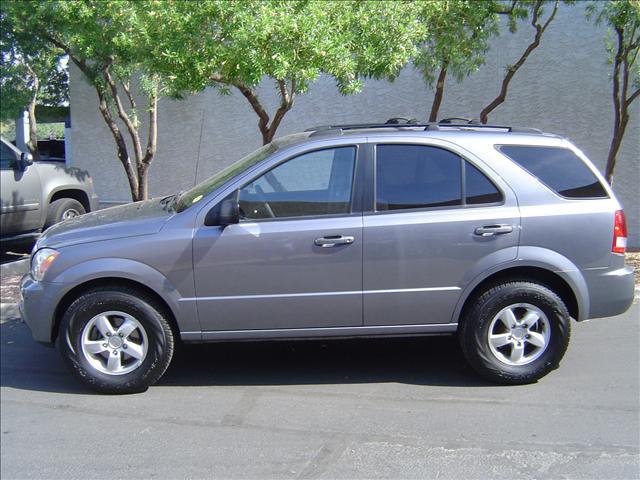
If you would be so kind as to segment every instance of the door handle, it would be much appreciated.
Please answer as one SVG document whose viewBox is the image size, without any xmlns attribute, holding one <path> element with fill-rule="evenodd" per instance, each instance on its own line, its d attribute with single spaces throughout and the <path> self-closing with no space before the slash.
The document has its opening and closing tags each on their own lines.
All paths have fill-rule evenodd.
<svg viewBox="0 0 640 480">
<path fill-rule="evenodd" d="M 479 227 L 474 230 L 474 234 L 479 236 L 486 237 L 510 233 L 514 230 L 512 225 L 488 225 L 486 226 Z"/>
<path fill-rule="evenodd" d="M 315 239 L 314 244 L 323 248 L 329 248 L 341 245 L 348 245 L 354 242 L 354 236 L 348 236 L 336 235 L 334 236 L 328 236 Z"/>
</svg>

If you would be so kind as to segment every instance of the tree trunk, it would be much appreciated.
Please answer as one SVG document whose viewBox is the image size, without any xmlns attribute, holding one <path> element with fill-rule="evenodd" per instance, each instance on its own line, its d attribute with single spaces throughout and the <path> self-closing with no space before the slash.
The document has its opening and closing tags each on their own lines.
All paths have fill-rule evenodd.
<svg viewBox="0 0 640 480">
<path fill-rule="evenodd" d="M 430 114 L 429 117 L 429 122 L 437 122 L 437 118 L 443 97 L 444 93 L 445 81 L 447 74 L 447 70 L 448 66 L 446 62 L 441 69 L 437 80 L 435 92 Z"/>
<path fill-rule="evenodd" d="M 27 146 L 32 156 L 33 160 L 40 160 L 40 156 L 38 148 L 37 123 L 35 111 L 38 93 L 39 93 L 39 79 L 31 69 L 29 69 L 32 75 L 34 86 L 34 92 L 27 109 L 29 125 L 29 140 Z"/>
<path fill-rule="evenodd" d="M 144 164 L 140 164 L 137 169 L 138 177 L 138 196 L 137 200 L 146 200 L 148 197 L 148 165 Z"/>
<path fill-rule="evenodd" d="M 514 65 L 509 67 L 505 76 L 502 82 L 500 92 L 487 106 L 483 108 L 480 114 L 480 122 L 485 125 L 488 121 L 488 115 L 505 101 L 510 83 L 516 73 L 526 61 L 531 53 L 539 46 L 542 36 L 549 25 L 555 17 L 559 6 L 559 0 L 556 0 L 553 10 L 546 22 L 542 25 L 538 23 L 539 17 L 543 4 L 543 0 L 538 0 L 533 8 L 531 24 L 534 28 L 536 32 L 533 41 L 529 44 L 520 58 Z"/>
<path fill-rule="evenodd" d="M 605 170 L 605 178 L 612 187 L 618 151 L 620 149 L 629 119 L 629 106 L 640 94 L 640 88 L 627 97 L 630 77 L 630 72 L 637 57 L 637 52 L 630 62 L 629 57 L 630 49 L 637 48 L 637 43 L 625 48 L 625 32 L 619 28 L 615 28 L 617 39 L 617 50 L 614 58 L 613 79 L 613 92 L 612 92 L 614 111 L 614 123 L 613 134 L 607 159 Z"/>
<path fill-rule="evenodd" d="M 29 103 L 28 108 L 29 132 L 29 141 L 27 145 L 32 156 L 33 160 L 40 160 L 40 154 L 38 148 L 37 123 L 35 113 L 35 105 L 36 107 L 35 96 L 34 99 Z"/>
<path fill-rule="evenodd" d="M 280 105 L 270 123 L 270 118 L 264 107 L 261 103 L 256 93 L 252 88 L 240 83 L 232 83 L 247 100 L 258 117 L 258 125 L 262 138 L 263 145 L 270 143 L 274 138 L 278 128 L 287 112 L 292 108 L 294 101 L 296 88 L 296 84 L 295 80 L 291 80 L 290 90 L 288 90 L 284 80 L 276 80 L 279 87 L 281 100 Z M 228 83 L 224 79 L 214 76 L 213 80 L 223 83 Z"/>
<path fill-rule="evenodd" d="M 105 95 L 101 88 L 96 85 L 96 89 L 99 100 L 99 110 L 113 137 L 116 144 L 117 155 L 125 170 L 127 177 L 131 194 L 132 200 L 137 201 L 141 199 L 139 196 L 139 186 L 138 177 L 130 158 L 125 140 L 117 124 L 113 118 L 109 110 Z"/>
</svg>

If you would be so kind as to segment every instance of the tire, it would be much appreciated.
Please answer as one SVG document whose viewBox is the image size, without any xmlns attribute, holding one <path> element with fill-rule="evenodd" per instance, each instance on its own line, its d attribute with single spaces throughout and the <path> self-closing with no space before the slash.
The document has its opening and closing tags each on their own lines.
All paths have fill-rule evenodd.
<svg viewBox="0 0 640 480">
<path fill-rule="evenodd" d="M 558 366 L 568 346 L 570 335 L 570 318 L 567 308 L 558 295 L 545 286 L 535 283 L 523 281 L 514 281 L 497 285 L 482 293 L 464 314 L 459 332 L 459 338 L 464 355 L 471 366 L 481 375 L 492 382 L 515 385 L 533 383 L 546 375 Z"/>
<path fill-rule="evenodd" d="M 47 210 L 47 215 L 44 227 L 45 229 L 64 220 L 72 218 L 86 213 L 84 206 L 77 200 L 69 198 L 61 198 L 50 203 Z"/>
<path fill-rule="evenodd" d="M 174 337 L 164 309 L 143 292 L 129 288 L 105 287 L 84 293 L 72 303 L 63 316 L 57 341 L 62 357 L 75 375 L 83 384 L 100 393 L 119 394 L 142 392 L 159 380 L 169 366 L 174 350 Z"/>
</svg>

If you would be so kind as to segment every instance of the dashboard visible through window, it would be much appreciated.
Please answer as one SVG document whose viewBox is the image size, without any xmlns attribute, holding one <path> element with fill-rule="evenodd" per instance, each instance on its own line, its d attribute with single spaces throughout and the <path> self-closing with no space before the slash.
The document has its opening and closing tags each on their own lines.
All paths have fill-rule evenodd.
<svg viewBox="0 0 640 480">
<path fill-rule="evenodd" d="M 239 201 L 242 218 L 249 220 L 342 214 L 350 213 L 352 188 L 356 154 L 356 148 L 351 146 L 319 150 L 307 153 L 289 160 L 277 166 L 244 187 L 240 190 Z"/>
</svg>

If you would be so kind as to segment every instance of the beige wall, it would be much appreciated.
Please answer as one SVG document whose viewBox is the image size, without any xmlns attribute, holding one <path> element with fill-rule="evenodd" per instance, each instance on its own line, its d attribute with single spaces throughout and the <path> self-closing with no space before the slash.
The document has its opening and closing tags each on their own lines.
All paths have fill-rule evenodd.
<svg viewBox="0 0 640 480">
<path fill-rule="evenodd" d="M 490 123 L 534 127 L 565 136 L 576 143 L 603 171 L 612 131 L 611 85 L 603 40 L 605 30 L 585 20 L 583 4 L 572 7 L 563 6 L 543 38 L 541 46 L 534 52 L 512 82 L 507 101 L 490 116 Z M 158 154 L 150 172 L 150 192 L 154 197 L 190 187 L 236 159 L 260 146 L 257 118 L 244 98 L 238 95 L 222 96 L 211 89 L 183 101 L 160 100 Z M 408 67 L 394 83 L 368 81 L 361 95 L 342 97 L 329 79 L 323 78 L 311 86 L 308 93 L 299 97 L 294 108 L 286 117 L 278 133 L 283 135 L 321 124 L 381 121 L 394 116 L 412 116 L 424 121 L 428 115 L 434 92 L 425 87 L 420 75 Z M 71 69 L 72 164 L 91 170 L 100 199 L 107 201 L 126 201 L 130 198 L 126 178 L 116 157 L 114 143 L 98 111 L 96 95 L 77 70 Z M 494 41 L 486 63 L 478 72 L 459 85 L 451 78 L 447 83 L 440 116 L 478 117 L 483 106 L 498 93 L 505 66 L 516 60 L 533 35 L 531 25 L 523 24 L 516 36 L 507 33 Z M 640 100 L 632 105 L 632 116 L 618 160 L 614 188 L 625 207 L 628 221 L 631 245 L 640 247 Z M 266 81 L 260 91 L 261 98 L 273 108 L 277 101 L 275 87 Z"/>
</svg>

